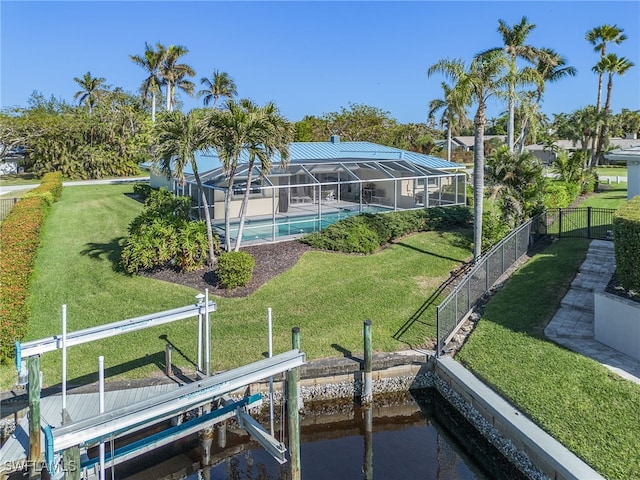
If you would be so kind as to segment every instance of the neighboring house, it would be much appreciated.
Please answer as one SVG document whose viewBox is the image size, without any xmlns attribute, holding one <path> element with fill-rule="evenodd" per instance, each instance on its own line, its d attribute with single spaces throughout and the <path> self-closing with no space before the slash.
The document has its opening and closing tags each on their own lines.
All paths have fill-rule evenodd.
<svg viewBox="0 0 640 480">
<path fill-rule="evenodd" d="M 474 136 L 456 136 L 452 138 L 452 151 L 460 150 L 465 151 L 473 151 L 475 138 Z M 506 136 L 500 135 L 484 135 L 484 141 L 488 142 L 495 138 L 496 138 L 502 142 L 506 142 Z M 441 146 L 446 152 L 447 146 L 447 140 L 445 139 L 443 140 L 437 140 L 435 145 Z"/>
<path fill-rule="evenodd" d="M 609 161 L 622 162 L 626 163 L 627 167 L 627 199 L 629 200 L 638 195 L 640 195 L 640 143 L 638 140 L 634 140 L 634 145 L 617 149 L 605 154 L 605 158 Z"/>
<path fill-rule="evenodd" d="M 545 149 L 544 145 L 538 144 L 524 146 L 530 152 L 544 164 L 551 164 L 557 159 L 557 153 L 550 149 Z M 622 149 L 627 148 L 639 143 L 636 137 L 636 134 L 629 134 L 624 138 L 613 137 L 609 138 L 609 147 L 613 149 Z M 554 142 L 555 150 L 559 151 L 564 150 L 569 152 L 573 152 L 582 149 L 582 145 L 579 141 L 575 142 L 571 140 L 564 139 L 560 139 Z M 606 154 L 604 158 L 608 158 Z"/>
<path fill-rule="evenodd" d="M 341 218 L 360 212 L 376 212 L 453 205 L 464 205 L 466 201 L 466 176 L 463 170 L 464 166 L 435 157 L 367 142 L 342 142 L 335 134 L 329 142 L 294 142 L 289 145 L 290 163 L 286 168 L 279 168 L 280 158 L 272 158 L 273 167 L 270 173 L 262 175 L 258 165 L 253 169 L 244 239 L 257 241 L 275 241 L 323 228 Z M 196 161 L 205 190 L 212 220 L 220 235 L 224 236 L 224 198 L 229 197 L 231 222 L 237 224 L 241 202 L 247 187 L 248 159 L 246 152 L 241 155 L 234 184 L 230 189 L 227 172 L 223 170 L 215 152 L 197 152 Z M 179 195 L 188 195 L 193 199 L 194 213 L 203 207 L 192 172 L 185 172 L 186 181 L 184 185 L 172 180 L 174 192 Z M 151 171 L 151 186 L 165 186 L 171 181 L 160 173 Z"/>
</svg>

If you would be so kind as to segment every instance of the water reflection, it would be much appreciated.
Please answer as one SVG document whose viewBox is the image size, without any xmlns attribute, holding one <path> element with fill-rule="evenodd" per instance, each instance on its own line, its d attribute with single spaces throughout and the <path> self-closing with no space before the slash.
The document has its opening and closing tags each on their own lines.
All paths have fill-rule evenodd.
<svg viewBox="0 0 640 480">
<path fill-rule="evenodd" d="M 451 419 L 455 414 L 442 399 L 434 401 L 432 393 L 421 392 L 415 399 L 409 394 L 386 401 L 387 405 L 359 408 L 350 403 L 330 406 L 305 405 L 310 411 L 301 417 L 301 470 L 303 480 L 375 479 L 386 480 L 417 478 L 428 480 L 518 479 L 523 477 L 503 459 L 496 462 L 491 448 L 480 445 L 481 440 L 472 437 L 474 430 L 457 419 Z M 116 470 L 116 478 L 149 479 L 273 480 L 289 480 L 289 464 L 280 465 L 232 421 L 222 428 L 217 428 L 217 442 L 208 442 L 210 451 L 207 457 L 197 439 L 187 448 L 175 455 L 156 453 L 156 463 L 149 459 L 150 468 L 120 476 Z M 442 424 L 447 424 L 458 430 L 453 436 Z M 279 418 L 276 424 L 276 437 L 280 436 Z M 471 458 L 469 450 L 475 451 L 479 458 Z M 264 426 L 269 424 L 269 418 L 260 420 Z M 460 442 L 469 439 L 468 446 Z"/>
</svg>

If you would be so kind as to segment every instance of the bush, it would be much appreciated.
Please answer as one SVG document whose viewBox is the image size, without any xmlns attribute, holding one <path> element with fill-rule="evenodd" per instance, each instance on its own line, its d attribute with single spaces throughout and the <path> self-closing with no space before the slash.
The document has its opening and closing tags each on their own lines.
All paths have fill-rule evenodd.
<svg viewBox="0 0 640 480">
<path fill-rule="evenodd" d="M 41 185 L 24 196 L 12 209 L 0 226 L 0 272 L 2 272 L 2 280 L 0 287 L 0 361 L 4 362 L 13 356 L 14 342 L 21 340 L 26 332 L 26 323 L 29 316 L 29 311 L 26 301 L 34 263 L 41 236 L 41 228 L 52 203 L 60 198 L 62 189 L 61 175 L 57 173 L 46 174 Z"/>
<path fill-rule="evenodd" d="M 510 227 L 500 216 L 492 212 L 487 211 L 483 212 L 482 235 L 482 251 L 490 250 L 489 249 L 505 237 L 510 231 Z"/>
<path fill-rule="evenodd" d="M 626 205 L 620 208 L 614 213 L 613 222 L 614 240 L 617 276 L 623 288 L 636 292 L 640 292 L 640 268 L 638 268 L 638 258 L 640 258 L 640 195 L 630 200 Z"/>
<path fill-rule="evenodd" d="M 545 198 L 544 203 L 546 208 L 564 208 L 570 205 L 573 201 L 575 197 L 572 197 L 569 192 L 568 185 L 564 182 L 550 182 L 545 191 Z"/>
<path fill-rule="evenodd" d="M 299 240 L 316 248 L 347 253 L 354 253 L 369 254 L 375 252 L 382 246 L 391 241 L 408 234 L 422 231 L 439 229 L 468 227 L 472 216 L 469 208 L 455 206 L 390 212 L 377 214 L 361 214 L 349 217 L 333 224 L 321 231 L 306 235 Z"/>
<path fill-rule="evenodd" d="M 231 251 L 220 254 L 218 258 L 216 273 L 221 285 L 227 289 L 232 289 L 245 286 L 250 282 L 255 264 L 255 259 L 249 253 L 242 251 Z"/>
<path fill-rule="evenodd" d="M 201 221 L 189 221 L 190 197 L 177 197 L 163 188 L 159 190 L 151 190 L 146 200 L 144 211 L 132 221 L 129 227 L 129 235 L 125 240 L 121 258 L 121 264 L 126 272 L 133 274 L 141 270 L 168 267 L 174 267 L 184 271 L 192 271 L 205 267 L 208 257 L 208 245 L 205 222 Z M 219 252 L 219 243 L 217 235 L 214 239 L 214 250 Z"/>
<path fill-rule="evenodd" d="M 147 199 L 153 190 L 151 186 L 147 183 L 136 183 L 133 187 L 133 191 L 134 195 L 138 196 L 145 200 Z"/>
</svg>

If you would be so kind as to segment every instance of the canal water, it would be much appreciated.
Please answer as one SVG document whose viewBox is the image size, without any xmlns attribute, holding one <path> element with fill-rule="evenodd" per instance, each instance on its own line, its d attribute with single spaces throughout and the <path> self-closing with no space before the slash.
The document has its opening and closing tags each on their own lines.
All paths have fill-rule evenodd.
<svg viewBox="0 0 640 480">
<path fill-rule="evenodd" d="M 341 404 L 305 404 L 305 413 L 301 418 L 301 471 L 303 480 L 399 479 L 446 480 L 518 480 L 526 478 L 469 425 L 439 394 L 431 389 L 384 398 L 381 405 L 378 399 L 372 408 L 362 409 L 349 402 Z M 214 438 L 207 467 L 202 464 L 202 451 L 197 436 L 116 468 L 114 478 L 144 480 L 177 479 L 200 480 L 285 480 L 289 478 L 289 463 L 281 465 L 243 431 L 229 423 L 223 437 Z M 261 420 L 262 425 L 269 429 L 269 418 Z M 218 445 L 218 440 L 223 440 L 224 448 Z M 280 432 L 276 431 L 275 436 L 280 438 Z"/>
</svg>

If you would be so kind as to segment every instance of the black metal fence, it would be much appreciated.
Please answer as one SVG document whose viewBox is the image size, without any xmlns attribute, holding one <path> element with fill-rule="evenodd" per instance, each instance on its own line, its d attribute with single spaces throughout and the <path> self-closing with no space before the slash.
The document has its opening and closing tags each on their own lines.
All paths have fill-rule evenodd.
<svg viewBox="0 0 640 480">
<path fill-rule="evenodd" d="M 547 236 L 555 236 L 562 238 L 613 239 L 612 226 L 614 209 L 585 207 L 577 208 L 551 209 L 529 220 L 517 228 L 480 258 L 437 308 L 437 357 L 441 354 L 445 346 L 478 302 L 505 272 L 509 269 L 537 242 Z"/>
<path fill-rule="evenodd" d="M 615 209 L 607 208 L 585 207 L 572 207 L 570 208 L 559 208 L 548 210 L 546 216 L 547 234 L 562 238 L 579 238 L 613 240 L 613 215 Z"/>
<path fill-rule="evenodd" d="M 19 198 L 0 198 L 0 221 L 3 221 L 9 213 L 13 207 L 19 200 Z"/>
</svg>

